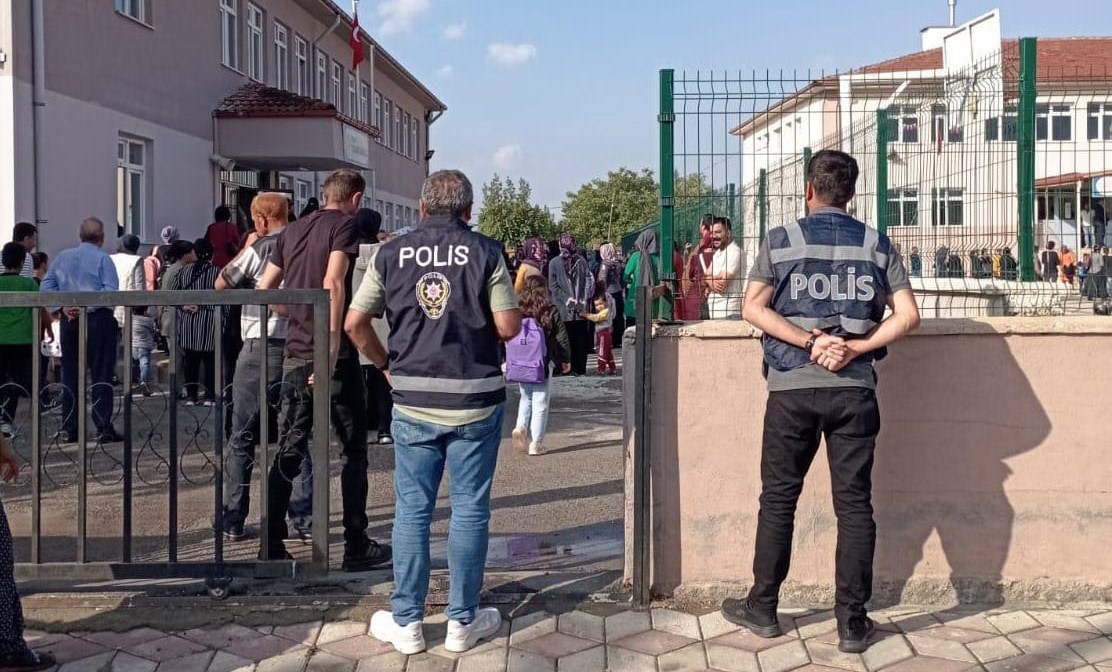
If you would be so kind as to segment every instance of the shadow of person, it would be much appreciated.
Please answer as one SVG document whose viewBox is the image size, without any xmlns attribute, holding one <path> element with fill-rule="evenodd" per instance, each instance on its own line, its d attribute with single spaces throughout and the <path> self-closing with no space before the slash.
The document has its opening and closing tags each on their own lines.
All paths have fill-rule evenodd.
<svg viewBox="0 0 1112 672">
<path fill-rule="evenodd" d="M 1004 486 L 1012 472 L 1005 460 L 1039 447 L 1050 434 L 1051 422 L 1004 336 L 982 333 L 992 329 L 970 320 L 958 326 L 971 332 L 932 338 L 912 338 L 900 344 L 897 355 L 879 365 L 879 394 L 883 427 L 878 442 L 873 482 L 878 533 L 873 608 L 900 603 L 936 603 L 955 599 L 960 606 L 994 607 L 1004 603 L 1002 579 L 1011 546 L 1015 513 Z M 928 546 L 932 531 L 938 533 L 943 557 Z"/>
</svg>

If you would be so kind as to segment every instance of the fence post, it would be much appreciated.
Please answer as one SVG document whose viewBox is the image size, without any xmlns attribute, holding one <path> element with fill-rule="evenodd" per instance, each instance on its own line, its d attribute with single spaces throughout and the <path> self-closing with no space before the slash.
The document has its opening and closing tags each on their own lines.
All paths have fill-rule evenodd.
<svg viewBox="0 0 1112 672">
<path fill-rule="evenodd" d="M 888 115 L 888 109 L 877 109 L 876 154 L 877 167 L 876 172 L 876 228 L 879 233 L 886 234 L 888 226 Z"/>
<path fill-rule="evenodd" d="M 1019 40 L 1020 60 L 1020 92 L 1018 110 L 1018 129 L 1016 149 L 1017 153 L 1017 171 L 1018 225 L 1020 280 L 1027 282 L 1036 281 L 1035 239 L 1034 231 L 1035 165 L 1035 126 L 1037 93 L 1036 76 L 1037 38 L 1023 38 Z"/>
<path fill-rule="evenodd" d="M 802 156 L 803 162 L 802 168 L 803 170 L 802 180 L 803 188 L 803 194 L 801 195 L 804 200 L 803 216 L 806 216 L 806 192 L 807 176 L 812 155 L 812 148 L 808 146 L 803 148 Z"/>
<path fill-rule="evenodd" d="M 674 69 L 662 69 L 659 74 L 660 78 L 660 103 L 658 120 L 660 131 L 660 219 L 661 223 L 660 240 L 661 254 L 660 269 L 661 279 L 672 278 L 674 273 L 673 264 L 674 218 L 675 187 L 674 182 Z M 663 305 L 663 319 L 672 319 L 672 298 L 668 298 Z"/>
<path fill-rule="evenodd" d="M 635 375 L 634 396 L 633 495 L 633 532 L 632 605 L 635 611 L 647 610 L 651 602 L 651 537 L 652 531 L 651 498 L 651 433 L 649 419 L 651 415 L 651 371 L 652 303 L 651 288 L 639 286 L 636 290 L 636 317 L 634 357 Z"/>
<path fill-rule="evenodd" d="M 765 239 L 767 231 L 767 218 L 768 214 L 767 209 L 767 170 L 761 169 L 759 174 L 758 195 L 758 208 L 759 222 L 758 239 L 759 243 L 763 243 Z"/>
<path fill-rule="evenodd" d="M 729 183 L 727 187 L 727 215 L 734 227 L 739 227 L 739 224 L 735 219 L 736 211 L 736 185 L 733 183 Z M 739 228 L 739 237 L 743 239 L 743 231 Z"/>
</svg>

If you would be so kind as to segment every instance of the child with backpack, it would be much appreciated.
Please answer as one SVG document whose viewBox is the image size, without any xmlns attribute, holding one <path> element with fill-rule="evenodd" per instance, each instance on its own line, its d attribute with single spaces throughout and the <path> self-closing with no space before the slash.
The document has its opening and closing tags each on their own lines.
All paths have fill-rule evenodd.
<svg viewBox="0 0 1112 672">
<path fill-rule="evenodd" d="M 538 276 L 528 276 L 524 280 L 519 297 L 519 305 L 524 317 L 520 334 L 506 343 L 506 379 L 518 383 L 520 394 L 517 422 L 512 434 L 515 449 L 533 456 L 541 455 L 545 452 L 543 444 L 548 419 L 550 366 L 556 364 L 564 374 L 570 371 L 571 348 L 566 328 L 553 304 L 544 280 Z"/>
<path fill-rule="evenodd" d="M 616 374 L 616 363 L 613 353 L 613 321 L 616 310 L 614 300 L 606 291 L 606 286 L 600 283 L 597 287 L 592 301 L 595 312 L 581 311 L 580 316 L 595 324 L 595 343 L 596 347 L 598 372 L 603 375 L 608 371 L 612 374 Z"/>
</svg>

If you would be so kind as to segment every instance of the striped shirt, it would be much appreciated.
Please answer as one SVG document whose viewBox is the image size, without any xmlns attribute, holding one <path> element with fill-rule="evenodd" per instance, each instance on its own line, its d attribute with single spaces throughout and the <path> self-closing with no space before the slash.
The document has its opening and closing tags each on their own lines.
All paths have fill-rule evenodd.
<svg viewBox="0 0 1112 672">
<path fill-rule="evenodd" d="M 193 351 L 212 352 L 215 348 L 214 328 L 215 318 L 215 308 L 211 306 L 199 306 L 197 312 L 187 312 L 180 307 L 176 309 L 177 313 L 177 335 L 179 347 Z M 213 290 L 219 271 L 216 266 L 206 261 L 199 261 L 181 269 L 168 283 L 167 290 Z"/>
</svg>

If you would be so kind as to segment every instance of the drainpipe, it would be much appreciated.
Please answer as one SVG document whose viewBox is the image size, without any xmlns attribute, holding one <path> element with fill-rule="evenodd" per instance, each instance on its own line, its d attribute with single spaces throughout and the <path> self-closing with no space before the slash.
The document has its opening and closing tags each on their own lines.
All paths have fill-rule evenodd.
<svg viewBox="0 0 1112 672">
<path fill-rule="evenodd" d="M 42 158 L 44 153 L 42 147 L 45 128 L 43 117 L 46 87 L 45 80 L 45 32 L 44 3 L 36 0 L 31 2 L 33 91 L 32 139 L 33 145 L 33 196 L 34 218 L 36 225 L 41 231 L 47 222 L 43 208 L 43 188 L 45 184 L 45 174 Z"/>
<path fill-rule="evenodd" d="M 432 111 L 427 112 L 425 118 L 425 137 L 426 157 L 431 149 L 431 125 L 435 123 L 443 114 L 443 110 Z M 430 159 L 426 158 L 425 162 L 426 173 L 426 177 L 430 174 Z"/>
<path fill-rule="evenodd" d="M 313 82 L 314 97 L 323 100 L 319 87 L 319 77 L 316 76 L 318 51 L 317 46 L 321 40 L 328 36 L 338 28 L 342 21 L 342 15 L 336 11 L 333 23 L 330 27 L 320 34 L 311 44 L 311 51 L 314 59 L 312 67 L 314 73 Z M 326 78 L 329 75 L 326 69 Z"/>
</svg>

